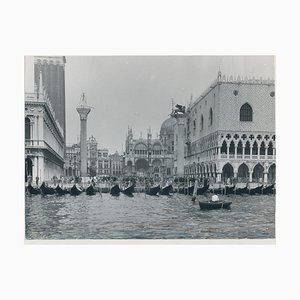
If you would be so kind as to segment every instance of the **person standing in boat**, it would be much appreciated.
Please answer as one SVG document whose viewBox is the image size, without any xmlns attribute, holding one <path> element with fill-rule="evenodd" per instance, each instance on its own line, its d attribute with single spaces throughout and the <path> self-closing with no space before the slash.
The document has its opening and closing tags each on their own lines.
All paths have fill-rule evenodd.
<svg viewBox="0 0 300 300">
<path fill-rule="evenodd" d="M 36 186 L 38 186 L 39 178 L 40 177 L 36 176 Z"/>
</svg>

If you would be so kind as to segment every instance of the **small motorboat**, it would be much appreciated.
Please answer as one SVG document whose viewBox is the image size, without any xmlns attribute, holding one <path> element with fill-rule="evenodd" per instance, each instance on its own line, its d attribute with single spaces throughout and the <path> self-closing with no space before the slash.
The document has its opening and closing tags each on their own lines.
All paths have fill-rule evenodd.
<svg viewBox="0 0 300 300">
<path fill-rule="evenodd" d="M 47 187 L 45 184 L 45 182 L 43 182 L 40 187 L 41 193 L 44 195 L 52 195 L 56 193 L 54 192 L 56 192 L 54 188 L 50 187 Z"/>
<path fill-rule="evenodd" d="M 74 184 L 70 191 L 70 194 L 74 196 L 80 195 L 80 194 L 84 191 L 80 188 L 76 186 L 78 185 Z"/>
<path fill-rule="evenodd" d="M 169 194 L 172 190 L 173 188 L 171 184 L 170 184 L 168 185 L 167 185 L 164 187 L 160 189 L 160 194 L 163 195 L 169 195 Z"/>
<path fill-rule="evenodd" d="M 115 185 L 111 187 L 110 192 L 111 195 L 114 196 L 118 196 L 120 195 L 120 191 L 121 191 L 118 184 L 115 184 Z"/>
<path fill-rule="evenodd" d="M 199 203 L 200 209 L 205 210 L 222 209 L 230 209 L 230 205 L 233 203 L 229 201 L 199 201 Z"/>
<path fill-rule="evenodd" d="M 121 192 L 128 196 L 133 197 L 134 187 L 133 183 L 131 186 L 130 184 L 130 186 L 126 188 L 121 190 Z"/>
<path fill-rule="evenodd" d="M 41 193 L 40 189 L 38 189 L 31 186 L 33 185 L 29 184 L 28 183 L 27 190 L 28 192 L 33 195 L 40 194 L 41 194 Z"/>
<path fill-rule="evenodd" d="M 262 189 L 262 194 L 264 195 L 273 194 L 274 192 L 274 186 L 276 185 L 272 184 L 268 186 L 266 186 L 266 187 Z"/>
<path fill-rule="evenodd" d="M 96 195 L 96 191 L 93 185 L 94 184 L 90 184 L 88 188 L 86 188 L 86 195 L 91 195 L 89 196 Z"/>
<path fill-rule="evenodd" d="M 146 190 L 146 194 L 150 195 L 155 196 L 159 193 L 160 189 L 160 185 L 156 185 L 156 186 L 151 187 L 147 189 Z"/>
<path fill-rule="evenodd" d="M 58 195 L 63 195 L 70 194 L 70 193 L 66 188 L 62 189 L 58 184 L 57 187 L 55 189 Z"/>
</svg>

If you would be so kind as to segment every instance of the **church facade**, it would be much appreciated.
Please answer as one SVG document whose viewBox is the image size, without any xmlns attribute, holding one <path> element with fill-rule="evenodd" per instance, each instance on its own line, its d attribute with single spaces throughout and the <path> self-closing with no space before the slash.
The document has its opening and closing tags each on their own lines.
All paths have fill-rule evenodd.
<svg viewBox="0 0 300 300">
<path fill-rule="evenodd" d="M 217 182 L 225 181 L 229 178 L 241 182 L 275 182 L 276 143 L 275 126 L 275 81 L 255 78 L 250 79 L 239 77 L 235 78 L 222 76 L 220 72 L 217 78 L 204 93 L 189 106 L 185 115 L 184 138 L 184 175 L 188 177 L 208 177 Z"/>
<path fill-rule="evenodd" d="M 126 176 L 150 177 L 154 179 L 165 179 L 173 177 L 174 155 L 174 127 L 175 121 L 173 118 L 169 118 L 161 124 L 160 137 L 153 139 L 149 129 L 147 133 L 147 138 L 142 138 L 134 139 L 133 135 L 132 128 L 128 129 L 125 145 L 124 168 L 124 172 Z"/>
</svg>

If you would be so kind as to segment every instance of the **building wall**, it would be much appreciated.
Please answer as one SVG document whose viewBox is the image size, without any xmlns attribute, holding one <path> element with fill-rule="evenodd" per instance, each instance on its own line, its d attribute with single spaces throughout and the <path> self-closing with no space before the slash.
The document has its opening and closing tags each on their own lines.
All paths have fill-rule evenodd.
<svg viewBox="0 0 300 300">
<path fill-rule="evenodd" d="M 224 171 L 230 177 L 237 177 L 240 172 L 241 164 L 247 166 L 249 180 L 252 181 L 252 176 L 257 177 L 257 172 L 258 165 L 261 165 L 263 172 L 263 180 L 267 182 L 270 167 L 275 164 L 276 155 L 275 154 L 276 143 L 275 134 L 275 86 L 273 81 L 258 79 L 222 78 L 218 78 L 188 109 L 186 114 L 185 135 L 186 146 L 185 147 L 185 175 L 190 176 L 210 176 L 217 177 L 217 181 L 221 180 L 222 175 L 224 180 Z M 240 121 L 240 109 L 244 103 L 248 103 L 252 108 L 252 121 Z M 210 121 L 210 109 L 212 109 L 212 124 Z M 201 115 L 203 115 L 203 130 L 201 127 Z M 226 168 L 232 168 L 230 172 L 226 172 Z"/>
<path fill-rule="evenodd" d="M 274 92 L 275 88 L 274 84 L 246 83 L 242 84 L 226 83 L 222 83 L 220 87 L 220 109 L 218 129 L 228 131 L 232 130 L 237 131 L 248 131 L 252 132 L 259 131 L 275 131 L 275 97 L 271 97 L 269 93 Z M 239 118 L 240 112 L 240 107 L 246 103 L 250 104 L 253 110 L 253 122 L 241 122 Z M 239 92 L 237 96 L 232 93 L 235 91 Z"/>
</svg>

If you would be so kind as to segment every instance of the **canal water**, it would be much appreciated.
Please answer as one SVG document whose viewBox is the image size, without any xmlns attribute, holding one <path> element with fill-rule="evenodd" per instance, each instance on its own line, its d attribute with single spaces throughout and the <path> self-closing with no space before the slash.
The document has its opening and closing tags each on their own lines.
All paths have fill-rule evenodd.
<svg viewBox="0 0 300 300">
<path fill-rule="evenodd" d="M 264 239 L 275 238 L 275 196 L 221 196 L 222 199 L 232 201 L 231 210 L 218 210 L 204 211 L 199 208 L 198 198 L 204 200 L 205 196 L 199 196 L 195 202 L 191 201 L 191 197 L 178 194 L 174 194 L 170 196 L 147 196 L 143 193 L 135 195 L 131 198 L 123 194 L 118 197 L 113 197 L 108 194 L 98 194 L 94 196 L 81 195 L 77 196 L 62 196 L 50 195 L 46 196 L 36 195 L 25 198 L 25 233 L 26 239 L 53 239 L 57 240 L 64 239 Z"/>
</svg>

